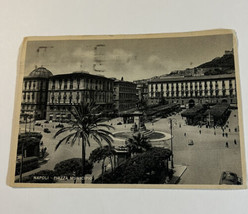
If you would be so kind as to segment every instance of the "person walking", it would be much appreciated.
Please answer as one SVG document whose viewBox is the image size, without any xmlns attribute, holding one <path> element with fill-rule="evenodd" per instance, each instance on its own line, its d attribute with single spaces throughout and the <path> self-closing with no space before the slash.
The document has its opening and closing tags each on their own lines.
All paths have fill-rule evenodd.
<svg viewBox="0 0 248 214">
<path fill-rule="evenodd" d="M 226 142 L 226 148 L 229 148 L 228 142 Z"/>
<path fill-rule="evenodd" d="M 237 145 L 237 142 L 235 138 L 234 140 L 234 144 Z"/>
<path fill-rule="evenodd" d="M 201 130 L 199 130 L 200 135 L 201 134 Z"/>
</svg>

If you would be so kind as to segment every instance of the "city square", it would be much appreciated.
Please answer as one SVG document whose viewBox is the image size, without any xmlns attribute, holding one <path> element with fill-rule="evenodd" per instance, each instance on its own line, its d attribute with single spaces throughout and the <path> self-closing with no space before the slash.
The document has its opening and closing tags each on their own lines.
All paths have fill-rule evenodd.
<svg viewBox="0 0 248 214">
<path fill-rule="evenodd" d="M 228 133 L 228 137 L 222 135 L 223 132 L 219 126 L 217 129 L 211 128 L 192 126 L 185 125 L 185 120 L 181 117 L 180 113 L 170 116 L 167 118 L 159 118 L 154 122 L 149 122 L 145 124 L 148 129 L 152 129 L 169 133 L 170 129 L 169 118 L 175 119 L 173 126 L 173 142 L 174 164 L 184 166 L 187 168 L 180 179 L 179 184 L 218 184 L 222 171 L 231 171 L 240 176 L 242 175 L 240 155 L 240 149 L 239 134 L 233 130 L 237 127 L 238 114 L 237 110 L 233 110 L 229 118 L 229 128 L 225 131 Z M 31 131 L 35 130 L 43 134 L 43 147 L 47 147 L 48 157 L 48 162 L 41 165 L 42 166 L 33 172 L 48 169 L 53 170 L 54 166 L 61 161 L 72 158 L 81 158 L 81 148 L 80 144 L 77 144 L 72 147 L 68 144 L 62 144 L 60 148 L 55 152 L 55 147 L 57 143 L 62 137 L 54 139 L 53 136 L 58 129 L 54 128 L 57 123 L 51 122 L 45 124 L 44 120 L 39 122 L 43 125 L 39 126 L 27 124 L 26 126 L 31 128 Z M 115 129 L 114 132 L 123 131 L 129 131 L 132 125 L 133 124 L 123 124 L 122 118 L 116 118 L 106 122 L 113 125 Z M 86 148 L 86 157 L 88 158 L 91 152 L 99 146 L 97 143 L 92 140 L 91 142 L 91 146 Z M 100 175 L 101 171 L 101 164 L 95 164 L 93 169 L 92 176 L 96 177 Z M 161 143 L 161 147 L 170 148 L 170 139 L 165 142 Z M 116 147 L 126 145 L 117 141 L 112 143 Z M 43 132 L 44 128 L 48 128 L 52 133 L 45 133 Z M 21 132 L 24 132 L 25 124 L 21 124 Z M 193 140 L 194 145 L 189 145 L 190 140 Z M 229 148 L 226 147 L 226 142 L 229 142 Z M 121 121 L 122 125 L 116 125 Z M 237 144 L 233 144 L 236 138 Z"/>
</svg>

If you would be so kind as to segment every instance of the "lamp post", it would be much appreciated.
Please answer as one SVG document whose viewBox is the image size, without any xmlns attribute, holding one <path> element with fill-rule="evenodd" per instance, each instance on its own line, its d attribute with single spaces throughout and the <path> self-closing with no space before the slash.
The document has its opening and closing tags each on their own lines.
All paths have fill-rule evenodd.
<svg viewBox="0 0 248 214">
<path fill-rule="evenodd" d="M 171 163 L 171 168 L 174 168 L 174 162 L 173 157 L 174 159 L 173 155 L 174 157 L 173 150 L 173 137 L 172 133 L 173 131 L 173 123 L 176 124 L 176 119 L 174 118 L 169 118 L 170 131 L 171 137 L 171 150 L 172 154 L 171 158 L 172 156 Z"/>
</svg>

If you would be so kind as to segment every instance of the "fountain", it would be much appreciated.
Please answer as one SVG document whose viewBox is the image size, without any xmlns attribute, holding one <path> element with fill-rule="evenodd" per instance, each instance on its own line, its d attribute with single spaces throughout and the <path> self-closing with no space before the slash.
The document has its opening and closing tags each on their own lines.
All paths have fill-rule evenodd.
<svg viewBox="0 0 248 214">
<path fill-rule="evenodd" d="M 113 133 L 113 139 L 116 143 L 117 142 L 125 144 L 125 142 L 127 139 L 132 137 L 132 136 L 140 133 L 142 135 L 148 138 L 152 146 L 167 148 L 169 148 L 169 144 L 166 144 L 167 141 L 171 139 L 172 136 L 168 133 L 163 132 L 154 130 L 148 130 L 145 125 L 144 120 L 144 116 L 142 112 L 136 111 L 131 115 L 134 117 L 134 123 L 130 129 L 130 131 L 120 131 Z"/>
</svg>

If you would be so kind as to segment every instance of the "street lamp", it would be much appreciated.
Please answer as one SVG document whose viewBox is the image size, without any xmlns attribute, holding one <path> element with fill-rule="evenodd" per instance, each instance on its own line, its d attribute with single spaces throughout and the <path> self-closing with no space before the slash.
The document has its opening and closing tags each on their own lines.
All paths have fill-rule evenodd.
<svg viewBox="0 0 248 214">
<path fill-rule="evenodd" d="M 169 118 L 170 131 L 171 137 L 171 151 L 172 153 L 171 158 L 172 156 L 171 163 L 171 168 L 174 168 L 174 164 L 173 155 L 174 157 L 173 150 L 173 137 L 172 133 L 173 129 L 173 125 L 177 124 L 176 123 L 176 119 L 174 118 Z"/>
</svg>

